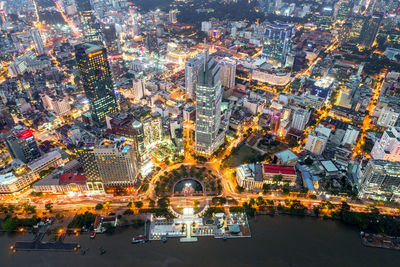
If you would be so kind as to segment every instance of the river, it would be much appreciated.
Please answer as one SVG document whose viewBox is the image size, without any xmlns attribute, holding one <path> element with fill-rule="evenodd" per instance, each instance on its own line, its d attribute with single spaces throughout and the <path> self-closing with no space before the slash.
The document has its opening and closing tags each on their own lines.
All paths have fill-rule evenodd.
<svg viewBox="0 0 400 267">
<path fill-rule="evenodd" d="M 86 235 L 75 237 L 67 237 L 66 241 L 75 241 L 80 243 L 83 248 L 90 248 L 85 256 L 74 252 L 11 252 L 9 248 L 17 240 L 31 239 L 30 234 L 20 235 L 12 235 L 4 234 L 0 236 L 0 267 L 7 267 L 27 266 L 32 267 L 61 267 L 65 266 L 72 267 L 87 266 L 106 267 L 135 266 L 279 266 L 400 266 L 400 251 L 364 247 L 361 243 L 358 231 L 339 222 L 306 217 L 274 216 L 276 217 L 260 216 L 250 221 L 252 238 L 238 239 L 233 239 L 225 241 L 212 238 L 200 238 L 198 243 L 179 243 L 179 239 L 169 239 L 167 243 L 155 242 L 144 244 L 130 244 L 133 233 L 139 231 L 132 228 L 125 229 L 112 235 L 97 235 L 93 241 Z M 100 245 L 107 251 L 103 256 L 98 253 Z"/>
</svg>

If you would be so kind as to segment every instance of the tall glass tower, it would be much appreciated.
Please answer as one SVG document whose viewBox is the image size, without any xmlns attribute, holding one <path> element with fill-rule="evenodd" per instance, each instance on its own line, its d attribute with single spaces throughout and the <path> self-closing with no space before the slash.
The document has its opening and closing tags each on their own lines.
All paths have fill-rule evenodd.
<svg viewBox="0 0 400 267">
<path fill-rule="evenodd" d="M 197 79 L 196 94 L 196 112 L 195 135 L 195 149 L 197 154 L 204 156 L 209 156 L 218 149 L 223 142 L 224 141 L 225 133 L 220 127 L 221 119 L 221 105 L 223 93 L 222 91 L 220 77 L 220 68 L 218 63 L 206 53 L 204 60 L 204 65 L 200 68 Z"/>
<path fill-rule="evenodd" d="M 294 29 L 292 25 L 288 24 L 284 24 L 279 22 L 275 22 L 273 23 L 268 23 L 265 29 L 264 36 L 262 54 L 266 59 L 272 63 L 277 65 L 284 66 L 289 52 L 290 52 L 291 40 Z"/>
<path fill-rule="evenodd" d="M 106 119 L 106 115 L 110 113 L 114 113 L 118 111 L 116 99 L 113 88 L 113 82 L 107 55 L 106 49 L 97 45 L 89 43 L 75 45 L 75 54 L 78 68 L 80 72 L 81 80 L 85 92 L 90 104 L 92 121 L 98 126 L 101 127 L 105 125 Z"/>
<path fill-rule="evenodd" d="M 102 38 L 100 26 L 99 22 L 98 22 L 91 4 L 90 0 L 76 0 L 77 11 L 78 11 L 82 29 L 82 32 L 87 42 L 102 42 Z"/>
</svg>

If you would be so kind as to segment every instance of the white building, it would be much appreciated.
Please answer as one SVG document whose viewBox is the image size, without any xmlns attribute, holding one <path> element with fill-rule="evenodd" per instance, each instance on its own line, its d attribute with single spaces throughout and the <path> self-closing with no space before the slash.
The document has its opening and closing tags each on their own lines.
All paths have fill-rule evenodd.
<svg viewBox="0 0 400 267">
<path fill-rule="evenodd" d="M 346 130 L 345 134 L 341 143 L 343 145 L 349 145 L 352 147 L 354 147 L 356 143 L 360 130 L 360 129 L 354 126 L 350 125 L 349 125 Z"/>
<path fill-rule="evenodd" d="M 212 26 L 211 22 L 207 21 L 203 21 L 201 24 L 201 31 L 204 32 L 208 33 L 208 32 L 212 27 Z"/>
<path fill-rule="evenodd" d="M 380 140 L 376 142 L 371 152 L 372 159 L 379 160 L 396 161 L 400 161 L 400 127 L 393 127 L 385 131 L 382 136 Z"/>
<path fill-rule="evenodd" d="M 144 79 L 140 78 L 138 79 L 133 80 L 133 91 L 135 99 L 135 100 L 139 100 L 143 98 L 146 94 L 145 92 L 146 90 Z"/>
<path fill-rule="evenodd" d="M 54 97 L 56 98 L 52 98 L 52 106 L 54 111 L 57 116 L 62 116 L 69 113 L 71 110 L 71 108 L 67 98 L 65 97 Z"/>
<path fill-rule="evenodd" d="M 388 107 L 383 107 L 380 113 L 380 115 L 377 121 L 377 125 L 385 128 L 389 128 L 395 126 L 400 114 L 399 111 L 392 109 L 394 108 Z"/>
<path fill-rule="evenodd" d="M 45 47 L 40 33 L 38 29 L 32 29 L 31 32 L 31 36 L 34 43 L 36 52 L 37 52 L 37 55 L 43 55 L 45 52 Z"/>
<path fill-rule="evenodd" d="M 307 150 L 316 155 L 321 155 L 325 149 L 328 139 L 328 137 L 322 134 L 318 134 L 316 131 L 313 131 L 308 135 L 307 140 L 305 147 L 305 150 Z"/>
<path fill-rule="evenodd" d="M 309 120 L 310 116 L 310 112 L 307 110 L 299 108 L 294 113 L 292 119 L 291 127 L 297 130 L 302 131 L 303 131 L 305 127 Z"/>
<path fill-rule="evenodd" d="M 398 200 L 400 196 L 400 163 L 381 160 L 375 160 L 371 159 L 365 167 L 366 168 L 361 168 L 361 164 L 358 173 L 359 178 L 360 176 L 359 187 L 360 197 L 365 198 L 372 198 L 382 200 Z"/>
<path fill-rule="evenodd" d="M 221 82 L 222 86 L 229 89 L 234 87 L 235 85 L 236 67 L 236 63 L 234 60 L 227 58 L 222 59 L 219 63 L 221 70 L 220 74 L 221 78 Z"/>
</svg>

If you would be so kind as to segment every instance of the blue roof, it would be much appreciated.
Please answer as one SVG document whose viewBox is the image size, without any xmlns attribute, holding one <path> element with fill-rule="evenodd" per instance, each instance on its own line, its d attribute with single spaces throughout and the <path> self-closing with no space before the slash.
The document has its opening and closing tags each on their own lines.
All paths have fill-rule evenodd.
<svg viewBox="0 0 400 267">
<path fill-rule="evenodd" d="M 240 228 L 238 224 L 236 224 L 228 226 L 228 231 L 232 233 L 238 233 L 240 232 Z"/>
<path fill-rule="evenodd" d="M 292 152 L 292 151 L 288 149 L 286 150 L 285 150 L 275 154 L 275 156 L 282 160 L 284 162 L 288 162 L 293 160 L 298 159 L 297 155 Z"/>
<path fill-rule="evenodd" d="M 299 164 L 297 164 L 296 167 L 300 170 L 302 174 L 304 179 L 305 185 L 309 190 L 314 191 L 315 191 L 314 184 L 313 185 L 313 180 L 316 181 L 318 181 L 318 178 L 315 176 L 311 176 L 311 174 L 304 168 Z"/>
</svg>

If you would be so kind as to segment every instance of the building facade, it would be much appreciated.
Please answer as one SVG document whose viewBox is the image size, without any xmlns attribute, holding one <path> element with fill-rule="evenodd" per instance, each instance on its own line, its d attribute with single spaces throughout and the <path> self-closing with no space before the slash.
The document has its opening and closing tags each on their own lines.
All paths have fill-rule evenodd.
<svg viewBox="0 0 400 267">
<path fill-rule="evenodd" d="M 185 82 L 186 98 L 194 100 L 195 96 L 195 86 L 197 82 L 197 78 L 198 72 L 204 61 L 204 55 L 205 54 L 201 53 L 196 56 L 186 61 L 185 66 Z"/>
<path fill-rule="evenodd" d="M 195 134 L 195 152 L 204 156 L 209 156 L 218 149 L 224 140 L 225 132 L 220 129 L 221 119 L 221 105 L 223 93 L 222 91 L 220 77 L 220 68 L 214 58 L 210 57 L 206 54 L 203 67 L 199 71 L 196 88 L 196 111 Z"/>
<path fill-rule="evenodd" d="M 266 26 L 264 34 L 262 53 L 262 56 L 266 57 L 267 61 L 271 62 L 278 65 L 283 66 L 286 64 L 286 59 L 290 51 L 291 47 L 291 41 L 294 29 L 292 25 L 288 24 L 284 24 L 277 22 L 273 22 L 275 23 L 270 23 Z"/>
<path fill-rule="evenodd" d="M 100 25 L 96 18 L 95 13 L 90 2 L 90 0 L 78 0 L 80 1 L 76 1 L 77 10 L 78 12 L 83 34 L 87 42 L 93 42 L 102 43 L 102 38 L 103 40 L 101 33 Z"/>
<path fill-rule="evenodd" d="M 384 132 L 380 140 L 375 143 L 373 148 L 371 152 L 371 157 L 376 160 L 380 160 L 395 161 L 400 162 L 400 127 L 392 127 Z"/>
<path fill-rule="evenodd" d="M 86 95 L 89 100 L 91 116 L 94 123 L 99 126 L 105 126 L 106 114 L 117 112 L 118 107 L 113 87 L 114 86 L 106 51 L 103 47 L 89 43 L 85 43 L 75 46 L 75 55 L 79 72 L 80 70 L 81 81 Z"/>
<path fill-rule="evenodd" d="M 400 162 L 393 162 L 381 160 L 375 160 L 371 159 L 364 168 L 360 168 L 358 174 L 360 178 L 359 185 L 360 197 L 367 198 L 371 198 L 383 200 L 398 200 L 400 196 Z"/>
<path fill-rule="evenodd" d="M 25 163 L 28 163 L 40 157 L 41 155 L 35 139 L 34 140 L 33 131 L 25 127 L 19 126 L 14 127 L 9 135 L 2 135 L 3 141 L 4 141 L 9 152 L 13 159 L 18 159 Z"/>
</svg>

